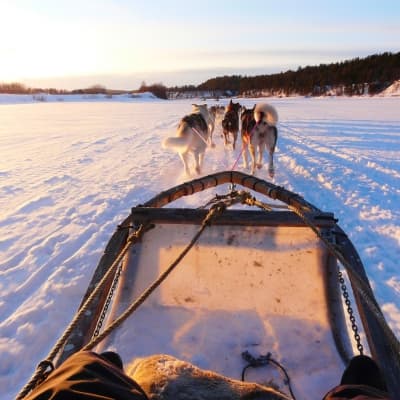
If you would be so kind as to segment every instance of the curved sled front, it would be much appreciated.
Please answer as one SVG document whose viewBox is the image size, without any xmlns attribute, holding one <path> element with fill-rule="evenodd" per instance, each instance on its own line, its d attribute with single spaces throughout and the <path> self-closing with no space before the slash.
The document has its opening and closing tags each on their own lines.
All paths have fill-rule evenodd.
<svg viewBox="0 0 400 400">
<path fill-rule="evenodd" d="M 114 347 L 126 361 L 156 353 L 170 354 L 207 369 L 238 379 L 245 363 L 241 356 L 244 351 L 258 356 L 270 353 L 289 369 L 297 399 L 307 398 L 307 394 L 321 389 L 316 398 L 338 383 L 345 364 L 353 354 L 353 334 L 343 305 L 338 276 L 337 257 L 346 268 L 355 300 L 353 306 L 361 320 L 357 322 L 367 340 L 370 352 L 383 370 L 391 392 L 400 392 L 397 378 L 400 374 L 398 345 L 384 321 L 374 297 L 359 256 L 347 237 L 337 224 L 332 214 L 323 212 L 297 195 L 273 184 L 234 170 L 211 175 L 182 184 L 161 193 L 142 205 L 134 208 L 114 233 L 96 270 L 82 305 L 110 268 L 110 277 L 72 333 L 58 361 L 84 347 L 100 329 L 101 323 L 114 320 L 179 256 L 198 230 L 208 213 L 210 208 L 171 208 L 171 202 L 219 186 L 227 190 L 228 185 L 238 185 L 275 202 L 262 211 L 246 210 L 242 205 L 225 210 L 212 221 L 173 272 L 128 320 L 97 347 L 96 351 Z M 262 369 L 251 372 L 248 379 L 263 383 L 270 378 L 279 385 L 279 378 Z M 117 268 L 114 261 L 130 240 L 133 244 Z M 147 226 L 144 234 L 132 239 L 131 232 Z M 254 199 L 254 205 L 266 205 L 265 200 Z"/>
</svg>

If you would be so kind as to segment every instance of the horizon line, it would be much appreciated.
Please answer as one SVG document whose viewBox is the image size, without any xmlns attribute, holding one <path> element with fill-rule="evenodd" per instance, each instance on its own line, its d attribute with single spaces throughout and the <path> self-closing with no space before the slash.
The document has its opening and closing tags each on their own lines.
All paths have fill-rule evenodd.
<svg viewBox="0 0 400 400">
<path fill-rule="evenodd" d="M 5 85 L 18 84 L 27 88 L 25 89 L 50 89 L 70 92 L 76 90 L 90 89 L 98 86 L 107 90 L 118 91 L 135 91 L 139 90 L 141 85 L 145 84 L 147 86 L 161 85 L 169 89 L 175 87 L 198 86 L 212 79 L 237 76 L 241 77 L 252 78 L 260 76 L 268 76 L 280 74 L 307 68 L 350 62 L 358 59 L 363 60 L 375 56 L 380 56 L 384 54 L 389 54 L 396 55 L 400 52 L 386 51 L 382 51 L 364 56 L 357 56 L 342 60 L 325 63 L 317 63 L 294 67 L 289 65 L 279 70 L 272 67 L 261 67 L 245 68 L 247 72 L 239 71 L 235 68 L 188 69 L 172 71 L 161 71 L 141 72 L 121 74 L 113 74 L 109 73 L 88 75 L 76 75 L 54 76 L 35 78 L 19 78 L 8 81 L 0 81 L 0 86 Z M 205 77 L 197 83 L 164 84 L 160 78 L 162 76 L 165 78 L 176 76 L 182 77 L 194 74 L 202 75 Z M 72 83 L 81 81 L 81 84 L 76 83 L 74 88 L 67 89 L 51 84 L 43 84 L 47 81 L 51 80 L 68 81 Z M 127 80 L 134 80 L 137 82 L 131 86 L 139 87 L 136 89 L 126 89 L 127 85 L 121 86 L 122 82 Z M 108 81 L 112 80 L 119 83 L 110 84 L 99 83 L 103 80 Z M 89 84 L 82 82 L 91 80 L 96 82 Z M 151 85 L 145 82 L 152 79 Z"/>
</svg>

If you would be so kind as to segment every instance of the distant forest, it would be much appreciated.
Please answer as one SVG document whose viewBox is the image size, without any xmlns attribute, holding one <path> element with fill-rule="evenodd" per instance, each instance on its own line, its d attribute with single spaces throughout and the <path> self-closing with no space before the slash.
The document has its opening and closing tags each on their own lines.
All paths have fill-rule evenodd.
<svg viewBox="0 0 400 400">
<path fill-rule="evenodd" d="M 381 54 L 372 55 L 365 58 L 357 58 L 342 62 L 312 66 L 300 67 L 295 71 L 290 70 L 275 74 L 251 76 L 232 75 L 212 78 L 196 86 L 191 85 L 167 87 L 160 83 L 148 85 L 143 82 L 139 89 L 132 91 L 114 90 L 108 89 L 101 85 L 96 85 L 86 88 L 69 91 L 50 88 L 29 88 L 19 83 L 0 83 L 0 93 L 21 94 L 36 94 L 40 93 L 59 94 L 103 94 L 109 96 L 126 93 L 138 93 L 148 91 L 159 97 L 164 99 L 189 92 L 206 92 L 216 96 L 232 95 L 253 96 L 269 95 L 274 96 L 307 95 L 313 96 L 330 94 L 347 95 L 377 94 L 389 86 L 395 81 L 400 79 L 400 53 L 385 52 Z"/>
<path fill-rule="evenodd" d="M 335 87 L 336 94 L 351 95 L 357 95 L 364 94 L 367 87 L 370 95 L 380 92 L 400 78 L 400 52 L 396 53 L 386 52 L 382 54 L 372 55 L 365 58 L 357 58 L 347 61 L 316 66 L 299 67 L 296 71 L 290 71 L 267 75 L 247 76 L 235 75 L 212 78 L 197 86 L 188 86 L 171 88 L 168 90 L 181 92 L 199 90 L 197 91 L 224 92 L 229 91 L 241 95 L 255 95 L 259 94 L 280 95 L 290 95 L 294 94 L 305 95 L 322 95 L 328 93 Z"/>
</svg>

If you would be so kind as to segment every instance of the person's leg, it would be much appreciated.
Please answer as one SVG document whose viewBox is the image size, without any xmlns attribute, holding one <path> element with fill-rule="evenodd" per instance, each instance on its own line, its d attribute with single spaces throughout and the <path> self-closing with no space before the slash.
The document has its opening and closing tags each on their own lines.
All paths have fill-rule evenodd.
<svg viewBox="0 0 400 400">
<path fill-rule="evenodd" d="M 122 368 L 122 361 L 119 355 L 113 352 L 106 352 L 99 355 L 92 352 L 80 351 L 70 357 L 56 369 L 50 373 L 48 377 L 31 392 L 27 396 L 24 400 L 42 400 L 51 398 L 53 400 L 95 400 L 100 398 L 104 400 L 149 400 L 141 387 L 133 380 L 125 374 Z"/>
</svg>

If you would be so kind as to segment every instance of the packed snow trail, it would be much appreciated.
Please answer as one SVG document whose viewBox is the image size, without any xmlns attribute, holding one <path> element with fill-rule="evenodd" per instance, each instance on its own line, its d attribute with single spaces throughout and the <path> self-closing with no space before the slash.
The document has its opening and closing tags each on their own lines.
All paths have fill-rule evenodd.
<svg viewBox="0 0 400 400">
<path fill-rule="evenodd" d="M 2 359 L 0 366 L 0 385 L 3 389 L 5 399 L 12 399 L 31 375 L 36 364 L 43 359 L 69 323 L 78 306 L 107 241 L 132 206 L 145 202 L 161 191 L 193 177 L 184 176 L 178 155 L 160 148 L 162 139 L 174 134 L 179 120 L 191 110 L 191 103 L 203 103 L 198 99 L 180 101 L 70 102 L 0 105 L 0 347 Z M 277 109 L 281 123 L 276 154 L 274 183 L 298 193 L 322 210 L 333 212 L 359 251 L 378 300 L 396 335 L 400 338 L 400 280 L 397 263 L 400 256 L 400 212 L 398 207 L 400 194 L 400 120 L 398 113 L 400 98 L 274 99 L 238 99 L 242 103 L 251 108 L 256 101 L 270 101 Z M 240 141 L 235 152 L 224 148 L 218 124 L 214 137 L 217 147 L 208 149 L 205 156 L 203 174 L 231 169 L 239 155 Z M 265 166 L 256 172 L 256 176 L 269 180 L 265 157 Z M 180 202 L 190 204 L 191 198 L 184 198 Z M 243 171 L 241 158 L 236 169 Z M 204 198 L 211 198 L 213 191 Z"/>
</svg>

